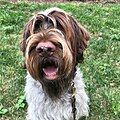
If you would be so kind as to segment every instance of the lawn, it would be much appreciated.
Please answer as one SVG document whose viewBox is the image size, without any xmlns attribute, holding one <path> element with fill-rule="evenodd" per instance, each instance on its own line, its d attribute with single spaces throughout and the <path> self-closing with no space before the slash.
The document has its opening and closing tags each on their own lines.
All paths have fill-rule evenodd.
<svg viewBox="0 0 120 120">
<path fill-rule="evenodd" d="M 64 3 L 59 4 L 31 3 L 20 2 L 15 4 L 10 3 L 2 0 L 0 3 L 0 120 L 25 120 L 27 106 L 25 101 L 24 94 L 24 89 L 26 72 L 23 68 L 23 59 L 22 54 L 19 47 L 19 43 L 21 36 L 22 31 L 24 26 L 26 22 L 33 13 L 55 6 L 63 9 L 73 15 L 91 34 L 91 39 L 89 47 L 86 51 L 85 58 L 84 62 L 80 65 L 82 73 L 83 72 L 86 85 L 86 89 L 90 98 L 90 117 L 86 120 L 120 120 L 120 5 L 116 4 L 111 5 L 93 4 Z"/>
</svg>

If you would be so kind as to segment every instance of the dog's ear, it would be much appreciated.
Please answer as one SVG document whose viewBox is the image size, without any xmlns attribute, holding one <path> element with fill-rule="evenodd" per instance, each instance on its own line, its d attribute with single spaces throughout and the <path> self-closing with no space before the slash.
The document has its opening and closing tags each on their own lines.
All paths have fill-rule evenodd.
<svg viewBox="0 0 120 120">
<path fill-rule="evenodd" d="M 22 36 L 20 43 L 20 48 L 23 53 L 23 56 L 25 56 L 26 46 L 26 41 L 28 37 L 32 34 L 32 29 L 33 25 L 32 27 L 33 23 L 33 19 L 28 22 L 26 24 L 23 31 Z M 24 63 L 23 68 L 26 69 L 26 65 L 24 60 Z"/>
<path fill-rule="evenodd" d="M 28 37 L 32 34 L 32 29 L 33 25 L 32 27 L 33 23 L 33 20 L 31 20 L 27 23 L 26 24 L 23 31 L 22 36 L 22 38 L 20 42 L 20 48 L 23 53 L 23 55 L 25 55 L 26 45 L 26 41 Z"/>
<path fill-rule="evenodd" d="M 90 35 L 88 31 L 73 18 L 74 17 L 69 16 L 71 24 L 73 29 L 75 46 L 77 46 L 76 49 L 76 62 L 78 63 L 82 63 L 82 62 L 84 58 L 83 59 L 83 54 L 88 45 L 90 37 Z"/>
</svg>

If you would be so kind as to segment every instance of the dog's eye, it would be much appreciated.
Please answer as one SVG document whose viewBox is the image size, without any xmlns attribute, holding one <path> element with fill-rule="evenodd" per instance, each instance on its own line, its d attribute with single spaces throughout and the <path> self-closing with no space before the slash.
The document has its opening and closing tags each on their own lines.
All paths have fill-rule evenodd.
<svg viewBox="0 0 120 120">
<path fill-rule="evenodd" d="M 52 43 L 58 48 L 63 49 L 61 43 Z"/>
<path fill-rule="evenodd" d="M 61 49 L 63 49 L 61 44 L 59 42 L 58 47 Z"/>
<path fill-rule="evenodd" d="M 36 47 L 37 46 L 32 46 L 29 52 L 32 52 Z"/>
</svg>

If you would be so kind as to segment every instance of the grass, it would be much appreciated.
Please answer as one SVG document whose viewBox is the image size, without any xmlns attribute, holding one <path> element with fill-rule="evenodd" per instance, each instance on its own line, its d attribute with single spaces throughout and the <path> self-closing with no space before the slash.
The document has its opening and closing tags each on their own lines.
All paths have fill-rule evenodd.
<svg viewBox="0 0 120 120">
<path fill-rule="evenodd" d="M 0 120 L 25 120 L 27 105 L 25 105 L 24 96 L 24 89 L 26 72 L 22 69 L 23 62 L 23 58 L 19 48 L 19 43 L 21 35 L 24 25 L 31 15 L 35 12 L 39 11 L 55 6 L 59 7 L 63 9 L 71 14 L 91 33 L 91 39 L 89 47 L 86 52 L 85 57 L 84 63 L 80 65 L 82 72 L 83 70 L 87 90 L 90 98 L 90 115 L 88 120 L 120 120 L 120 5 L 114 4 L 115 5 L 104 6 L 100 4 L 86 4 L 66 3 L 56 4 L 34 3 L 29 3 L 21 2 L 14 4 L 4 1 L 0 1 L 0 69 Z"/>
</svg>

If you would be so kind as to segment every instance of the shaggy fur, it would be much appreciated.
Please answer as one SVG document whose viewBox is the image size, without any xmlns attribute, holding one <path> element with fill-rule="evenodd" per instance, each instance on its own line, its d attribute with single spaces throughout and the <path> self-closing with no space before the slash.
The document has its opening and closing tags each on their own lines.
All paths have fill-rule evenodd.
<svg viewBox="0 0 120 120">
<path fill-rule="evenodd" d="M 78 119 L 82 116 L 88 116 L 88 98 L 85 92 L 84 88 L 85 86 L 83 82 L 81 73 L 77 66 L 77 65 L 83 61 L 83 55 L 86 48 L 87 48 L 90 36 L 86 29 L 79 24 L 73 17 L 69 15 L 64 11 L 58 8 L 54 8 L 35 14 L 27 23 L 24 29 L 23 35 L 23 39 L 21 41 L 21 49 L 25 58 L 25 65 L 27 69 L 28 74 L 27 79 L 25 90 L 26 97 L 28 105 L 28 114 L 27 119 L 30 120 L 72 120 L 73 118 L 71 101 L 72 95 L 71 89 L 72 91 L 71 82 L 73 81 L 75 84 L 75 97 L 76 101 L 75 104 L 77 111 L 76 118 Z"/>
<path fill-rule="evenodd" d="M 67 92 L 63 94 L 59 100 L 55 101 L 53 101 L 45 94 L 43 88 L 42 90 L 42 85 L 37 81 L 36 81 L 28 74 L 26 78 L 27 78 L 26 85 L 25 89 L 27 102 L 29 106 L 28 107 L 28 120 L 73 120 L 72 110 L 71 103 L 71 93 Z M 88 104 L 88 100 L 89 100 L 87 95 L 86 95 L 84 87 L 85 87 L 82 76 L 79 69 L 77 69 L 76 75 L 74 79 L 75 86 L 76 90 L 75 93 L 76 101 L 77 115 L 76 119 L 78 120 L 81 116 L 88 116 L 88 109 L 89 111 Z"/>
</svg>

